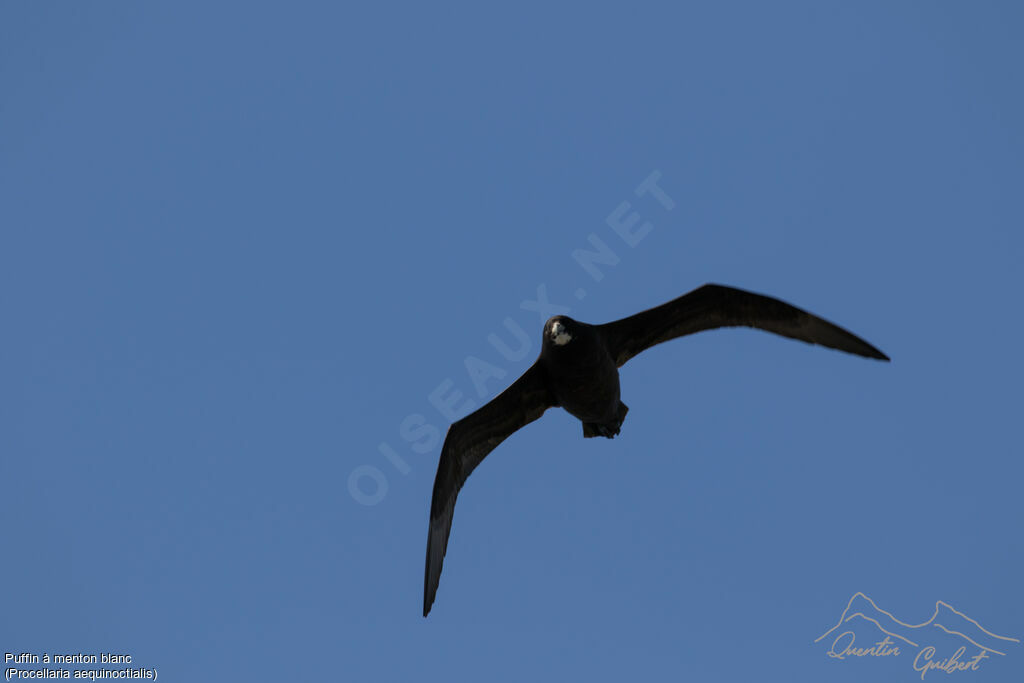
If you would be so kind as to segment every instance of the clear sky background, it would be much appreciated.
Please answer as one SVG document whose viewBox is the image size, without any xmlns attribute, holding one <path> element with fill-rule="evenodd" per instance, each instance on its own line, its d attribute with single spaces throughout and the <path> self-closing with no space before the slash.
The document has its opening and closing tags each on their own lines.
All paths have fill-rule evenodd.
<svg viewBox="0 0 1024 683">
<path fill-rule="evenodd" d="M 822 640 L 857 591 L 908 624 L 926 622 L 941 599 L 995 634 L 1024 639 L 1021 423 L 1024 182 L 1023 11 L 1019 3 L 806 3 L 512 5 L 150 2 L 4 3 L 0 8 L 0 253 L 3 544 L 0 649 L 6 652 L 125 652 L 166 680 L 523 681 L 916 681 L 912 656 L 831 659 Z M 417 420 L 444 432 L 449 421 L 430 401 L 433 392 L 483 403 L 527 369 L 539 350 L 538 288 L 580 320 L 602 323 L 662 303 L 710 280 L 778 296 L 854 331 L 893 357 L 889 365 L 748 330 L 711 331 L 650 350 L 622 370 L 623 399 L 631 409 L 618 439 L 582 439 L 579 422 L 557 410 L 508 439 L 472 476 L 460 497 L 438 599 L 428 620 L 420 617 L 428 506 L 440 445 Z M 1004 640 L 1005 651 L 952 678 L 932 671 L 925 680 L 1024 681 L 1024 644 Z M 594 235 L 617 255 L 597 282 L 573 257 Z M 621 209 L 653 227 L 631 248 L 606 222 Z M 527 331 L 531 348 L 509 360 L 487 340 L 491 334 L 517 349 L 504 320 Z M 674 208 L 634 191 L 654 171 Z M 931 625 L 921 635 L 945 657 L 958 647 Z M 478 390 L 465 360 L 490 370 Z"/>
</svg>

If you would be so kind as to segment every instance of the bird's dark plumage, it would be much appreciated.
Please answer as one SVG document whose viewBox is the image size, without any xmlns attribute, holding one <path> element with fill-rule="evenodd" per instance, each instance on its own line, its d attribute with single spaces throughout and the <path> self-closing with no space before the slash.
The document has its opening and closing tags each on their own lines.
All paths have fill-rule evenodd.
<svg viewBox="0 0 1024 683">
<path fill-rule="evenodd" d="M 457 495 L 467 478 L 484 457 L 515 431 L 540 417 L 546 409 L 555 405 L 553 397 L 547 388 L 542 369 L 535 364 L 501 394 L 475 412 L 452 424 L 445 439 L 433 490 L 425 572 L 424 617 L 428 614 L 438 586 L 443 559 L 445 554 Z"/>
<path fill-rule="evenodd" d="M 605 436 L 612 439 L 618 432 L 628 409 L 620 399 L 618 368 L 645 349 L 675 338 L 714 328 L 745 326 L 871 358 L 889 360 L 881 351 L 846 330 L 780 300 L 730 287 L 708 284 L 665 304 L 614 322 L 592 326 L 558 315 L 545 322 L 541 354 L 531 368 L 491 402 L 451 425 L 444 443 L 433 488 L 425 570 L 423 616 L 428 615 L 435 598 L 451 527 L 457 494 L 474 468 L 509 435 L 541 416 L 547 408 L 560 406 L 582 421 L 584 437 Z"/>
<path fill-rule="evenodd" d="M 783 336 L 863 356 L 888 361 L 888 357 L 873 346 L 840 327 L 777 299 L 725 286 L 708 284 L 665 304 L 599 327 L 606 339 L 609 350 L 619 367 L 644 350 L 671 339 L 710 329 L 741 326 L 757 328 Z"/>
</svg>

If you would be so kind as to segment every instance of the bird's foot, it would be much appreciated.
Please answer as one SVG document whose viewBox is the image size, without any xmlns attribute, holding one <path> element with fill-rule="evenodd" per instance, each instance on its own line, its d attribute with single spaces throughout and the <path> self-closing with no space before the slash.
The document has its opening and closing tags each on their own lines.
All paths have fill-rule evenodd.
<svg viewBox="0 0 1024 683">
<path fill-rule="evenodd" d="M 618 435 L 628 409 L 626 405 L 620 401 L 619 408 L 615 421 L 607 423 L 583 423 L 583 434 L 585 438 L 589 438 L 601 436 L 611 439 Z"/>
<path fill-rule="evenodd" d="M 620 431 L 619 426 L 594 423 L 583 423 L 583 433 L 585 438 L 590 438 L 600 436 L 608 438 L 614 438 Z"/>
</svg>

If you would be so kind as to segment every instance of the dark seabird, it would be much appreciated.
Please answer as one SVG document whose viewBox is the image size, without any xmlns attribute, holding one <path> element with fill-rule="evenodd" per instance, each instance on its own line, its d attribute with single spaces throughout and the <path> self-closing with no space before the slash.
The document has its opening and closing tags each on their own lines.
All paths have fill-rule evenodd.
<svg viewBox="0 0 1024 683">
<path fill-rule="evenodd" d="M 880 350 L 842 328 L 777 299 L 721 285 L 707 284 L 670 302 L 623 319 L 600 325 L 589 325 L 558 314 L 544 324 L 541 352 L 537 360 L 520 378 L 490 402 L 451 425 L 443 445 L 433 490 L 425 567 L 423 615 L 427 617 L 435 598 L 452 523 L 456 496 L 470 474 L 490 452 L 515 431 L 538 419 L 548 408 L 560 406 L 582 422 L 583 437 L 617 436 L 629 408 L 621 401 L 618 368 L 644 350 L 668 340 L 710 329 L 741 326 L 760 329 L 790 338 L 888 362 L 888 358 Z"/>
</svg>

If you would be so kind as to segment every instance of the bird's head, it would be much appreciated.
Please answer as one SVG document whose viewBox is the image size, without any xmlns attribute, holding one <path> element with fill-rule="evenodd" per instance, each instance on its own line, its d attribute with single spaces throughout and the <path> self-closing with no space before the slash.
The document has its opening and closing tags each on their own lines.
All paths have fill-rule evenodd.
<svg viewBox="0 0 1024 683">
<path fill-rule="evenodd" d="M 545 323 L 545 339 L 557 347 L 563 347 L 572 341 L 575 327 L 575 321 L 568 317 L 559 315 L 551 318 Z"/>
</svg>

